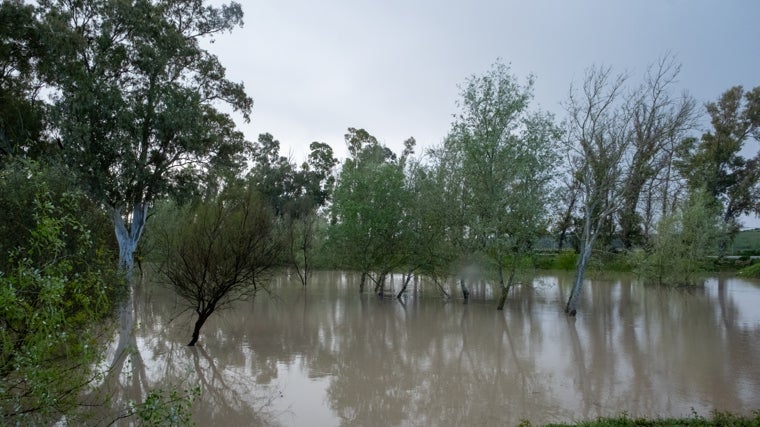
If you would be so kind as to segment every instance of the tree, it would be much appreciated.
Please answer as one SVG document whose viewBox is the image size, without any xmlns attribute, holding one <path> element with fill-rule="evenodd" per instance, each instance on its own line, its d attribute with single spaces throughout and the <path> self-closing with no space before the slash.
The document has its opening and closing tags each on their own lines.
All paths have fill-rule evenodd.
<svg viewBox="0 0 760 427">
<path fill-rule="evenodd" d="M 40 30 L 34 15 L 34 6 L 25 4 L 19 0 L 11 0 L 0 3 L 0 159 L 12 155 L 26 154 L 34 157 L 40 146 L 44 125 L 44 111 L 43 104 L 38 96 L 41 83 L 38 78 L 37 65 L 44 53 L 41 48 Z"/>
<path fill-rule="evenodd" d="M 497 309 L 502 310 L 508 293 L 513 283 L 518 263 L 546 227 L 552 172 L 556 164 L 556 146 L 560 133 L 550 114 L 543 112 L 531 112 L 528 108 L 532 97 L 533 77 L 529 78 L 525 86 L 520 85 L 505 64 L 496 63 L 490 71 L 482 76 L 472 76 L 461 92 L 460 113 L 456 116 L 450 136 L 446 140 L 445 149 L 458 154 L 451 157 L 459 160 L 455 167 L 460 170 L 455 174 L 463 179 L 465 212 L 468 218 L 467 228 L 477 246 L 495 265 L 502 294 Z M 508 267 L 508 278 L 504 277 Z"/>
<path fill-rule="evenodd" d="M 286 218 L 288 234 L 287 245 L 290 263 L 295 269 L 302 284 L 306 286 L 312 270 L 315 247 L 319 235 L 326 222 L 320 211 L 331 201 L 334 182 L 333 170 L 338 162 L 334 157 L 332 148 L 327 144 L 314 141 L 310 145 L 310 153 L 298 172 L 296 181 L 302 189 L 302 194 L 289 205 Z"/>
<path fill-rule="evenodd" d="M 164 236 L 166 261 L 164 270 L 166 277 L 176 292 L 197 315 L 189 347 L 198 341 L 201 328 L 213 312 L 234 302 L 251 296 L 265 284 L 266 275 L 276 264 L 280 256 L 281 244 L 270 207 L 262 199 L 253 188 L 228 188 L 218 196 L 186 209 L 176 227 L 167 228 Z"/>
<path fill-rule="evenodd" d="M 403 165 L 392 151 L 380 143 L 364 129 L 349 128 L 349 132 L 345 137 L 351 157 L 345 160 L 336 185 L 331 214 L 333 222 L 330 239 L 342 255 L 344 262 L 351 267 L 358 268 L 362 275 L 360 289 L 363 293 L 366 278 L 368 277 L 375 282 L 375 289 L 379 294 L 383 294 L 385 277 L 402 263 L 400 258 L 401 238 L 400 228 L 403 216 L 404 184 L 405 179 Z"/>
<path fill-rule="evenodd" d="M 451 251 L 446 258 L 439 259 L 448 270 L 443 270 L 438 273 L 458 275 L 461 293 L 465 303 L 469 300 L 470 291 L 466 283 L 464 272 L 478 255 L 477 248 L 470 237 L 469 222 L 469 208 L 467 195 L 469 191 L 465 185 L 461 165 L 463 153 L 459 151 L 447 150 L 445 141 L 441 146 L 429 150 L 431 161 L 432 173 L 431 177 L 435 182 L 434 196 L 439 198 L 438 203 L 432 206 L 441 210 L 444 240 Z"/>
<path fill-rule="evenodd" d="M 54 89 L 53 124 L 62 141 L 66 161 L 78 174 L 85 189 L 109 208 L 119 245 L 119 264 L 129 275 L 133 266 L 133 254 L 142 235 L 150 206 L 159 197 L 187 185 L 195 185 L 214 170 L 238 167 L 242 162 L 246 143 L 229 116 L 216 110 L 219 103 L 225 103 L 248 118 L 252 103 L 241 85 L 225 79 L 225 70 L 216 57 L 200 47 L 200 40 L 228 30 L 242 23 L 242 10 L 237 2 L 219 7 L 205 6 L 201 0 L 156 0 L 71 2 L 60 0 L 43 0 L 39 2 L 39 14 L 47 32 L 41 36 L 51 57 L 43 74 Z"/>
<path fill-rule="evenodd" d="M 610 68 L 592 68 L 587 71 L 584 82 L 580 90 L 571 89 L 570 95 L 565 107 L 568 113 L 567 130 L 567 145 L 572 174 L 579 186 L 579 207 L 582 219 L 582 227 L 580 231 L 580 249 L 573 286 L 565 310 L 571 316 L 576 315 L 578 299 L 583 285 L 586 270 L 596 241 L 610 219 L 622 206 L 623 186 L 626 177 L 623 165 L 623 161 L 631 140 L 629 133 L 632 111 L 621 101 L 626 76 L 612 77 Z"/>
<path fill-rule="evenodd" d="M 760 181 L 760 154 L 747 160 L 741 153 L 746 140 L 751 137 L 760 141 L 760 86 L 746 92 L 741 86 L 736 86 L 723 93 L 717 102 L 707 104 L 706 108 L 711 120 L 712 130 L 704 133 L 699 141 L 692 139 L 687 141 L 681 152 L 681 158 L 678 165 L 681 172 L 687 179 L 691 190 L 704 189 L 715 204 L 721 207 L 721 216 L 726 226 L 727 234 L 721 237 L 719 248 L 722 256 L 725 252 L 728 244 L 739 228 L 739 216 L 743 214 L 756 213 L 760 211 L 758 182 Z"/>
<path fill-rule="evenodd" d="M 276 216 L 284 216 L 288 205 L 301 194 L 302 189 L 298 187 L 296 174 L 297 170 L 296 165 L 287 157 L 280 155 L 280 142 L 269 133 L 259 134 L 257 142 L 253 146 L 251 158 L 252 167 L 248 175 L 252 183 L 273 209 Z"/>
<path fill-rule="evenodd" d="M 670 93 L 680 71 L 680 67 L 672 56 L 665 56 L 649 69 L 642 86 L 631 95 L 631 151 L 629 155 L 629 171 L 626 175 L 623 187 L 622 208 L 619 212 L 620 236 L 624 247 L 629 249 L 634 245 L 640 245 L 646 242 L 648 225 L 654 220 L 654 197 L 660 197 L 662 205 L 660 215 L 667 215 L 674 180 L 671 172 L 674 154 L 677 147 L 694 125 L 695 117 L 695 101 L 685 93 L 679 97 L 675 97 Z M 643 213 L 638 205 L 643 197 L 644 201 Z"/>
<path fill-rule="evenodd" d="M 337 163 L 331 147 L 324 143 L 312 142 L 307 160 L 299 168 L 289 159 L 279 154 L 280 143 L 269 133 L 259 135 L 258 141 L 254 146 L 252 160 L 253 166 L 248 175 L 249 179 L 272 207 L 278 220 L 283 222 L 288 263 L 294 268 L 302 284 L 306 286 L 312 267 L 313 246 L 320 220 L 318 211 L 326 205 L 330 199 L 334 182 L 333 169 Z"/>
<path fill-rule="evenodd" d="M 456 204 L 449 201 L 449 195 L 445 183 L 451 172 L 437 164 L 436 157 L 432 156 L 433 164 L 426 164 L 421 161 L 409 162 L 404 191 L 401 196 L 407 197 L 402 203 L 402 221 L 399 227 L 401 235 L 401 256 L 405 273 L 402 289 L 398 292 L 397 297 L 401 298 L 414 273 L 421 274 L 433 279 L 444 294 L 448 295 L 440 284 L 439 280 L 450 275 L 452 264 L 456 261 L 457 255 L 451 236 L 447 232 L 454 223 Z"/>
</svg>

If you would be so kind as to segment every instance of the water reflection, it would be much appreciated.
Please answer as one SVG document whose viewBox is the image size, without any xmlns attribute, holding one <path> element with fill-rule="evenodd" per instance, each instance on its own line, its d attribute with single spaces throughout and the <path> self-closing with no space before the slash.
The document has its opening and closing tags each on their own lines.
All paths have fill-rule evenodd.
<svg viewBox="0 0 760 427">
<path fill-rule="evenodd" d="M 646 287 L 629 278 L 596 278 L 585 289 L 578 318 L 569 318 L 561 311 L 570 282 L 570 276 L 539 276 L 516 287 L 503 312 L 497 311 L 493 302 L 473 294 L 469 304 L 443 299 L 433 284 L 413 283 L 404 302 L 358 294 L 359 277 L 348 272 L 318 273 L 307 290 L 283 274 L 273 286 L 279 298 L 260 297 L 211 318 L 203 329 L 199 348 L 185 347 L 192 325 L 189 315 L 178 315 L 180 306 L 170 292 L 148 283 L 135 291 L 136 334 L 131 364 L 113 386 L 122 400 L 156 386 L 201 385 L 202 393 L 193 410 L 197 425 L 516 425 L 522 418 L 541 423 L 628 413 L 632 415 L 690 415 L 693 409 L 705 415 L 714 409 L 747 413 L 760 408 L 760 362 L 755 356 L 760 349 L 760 286 L 728 277 L 712 280 L 703 288 L 687 292 Z M 472 288 L 486 296 L 489 287 L 484 284 Z"/>
</svg>

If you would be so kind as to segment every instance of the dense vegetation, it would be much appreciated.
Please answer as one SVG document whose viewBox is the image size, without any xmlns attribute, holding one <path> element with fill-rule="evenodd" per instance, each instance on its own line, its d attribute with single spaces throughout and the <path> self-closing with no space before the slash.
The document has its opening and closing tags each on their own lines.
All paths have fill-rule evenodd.
<svg viewBox="0 0 760 427">
<path fill-rule="evenodd" d="M 369 282 L 377 294 L 384 295 L 388 274 L 425 275 L 437 283 L 457 279 L 465 301 L 470 293 L 462 271 L 474 266 L 489 272 L 502 308 L 523 267 L 539 260 L 538 251 L 559 251 L 554 267 L 575 269 L 576 279 L 565 310 L 574 316 L 586 269 L 594 258 L 614 253 L 625 258 L 645 281 L 668 285 L 692 284 L 707 255 L 725 256 L 740 227 L 739 216 L 759 212 L 760 157 L 743 157 L 746 141 L 760 139 L 760 88 L 732 87 L 702 109 L 676 85 L 679 67 L 671 55 L 658 60 L 639 81 L 603 67 L 590 69 L 564 102 L 567 115 L 559 119 L 532 106 L 534 77 L 521 82 L 502 61 L 464 81 L 453 125 L 441 144 L 417 154 L 414 137 L 405 141 L 403 153 L 395 153 L 365 129 L 348 128 L 345 138 L 349 157 L 339 162 L 328 143 L 312 142 L 308 158 L 300 165 L 279 153 L 279 141 L 267 133 L 247 141 L 220 103 L 248 118 L 253 104 L 241 84 L 229 81 L 216 57 L 201 47 L 201 40 L 242 24 L 241 5 L 206 6 L 201 0 L 97 0 L 85 2 L 7 0 L 0 5 L 0 195 L 0 347 L 0 423 L 47 423 L 74 413 L 80 392 L 97 379 L 104 327 L 126 295 L 136 253 L 161 264 L 167 279 L 199 317 L 191 343 L 197 342 L 202 323 L 216 308 L 265 286 L 266 271 L 287 265 L 307 287 L 313 268 L 348 268 L 362 272 L 361 292 Z M 711 128 L 699 135 L 698 122 L 706 114 Z"/>
</svg>

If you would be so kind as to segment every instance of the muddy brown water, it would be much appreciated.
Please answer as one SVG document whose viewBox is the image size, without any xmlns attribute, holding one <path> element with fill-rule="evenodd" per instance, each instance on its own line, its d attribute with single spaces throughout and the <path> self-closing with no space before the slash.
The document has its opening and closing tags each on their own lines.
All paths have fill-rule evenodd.
<svg viewBox="0 0 760 427">
<path fill-rule="evenodd" d="M 272 283 L 273 296 L 263 294 L 213 315 L 203 328 L 198 347 L 187 348 L 193 320 L 173 293 L 149 281 L 137 286 L 134 298 L 134 329 L 129 356 L 121 361 L 106 391 L 114 407 L 125 407 L 127 400 L 142 400 L 149 389 L 182 390 L 200 385 L 201 393 L 190 411 L 197 426 L 281 425 L 286 426 L 326 426 L 349 425 L 386 426 L 516 425 L 523 419 L 537 424 L 574 421 L 627 413 L 632 416 L 674 416 L 709 415 L 713 409 L 748 414 L 760 409 L 760 282 L 729 278 L 710 278 L 704 287 L 685 291 L 643 286 L 630 277 L 594 278 L 585 288 L 577 318 L 568 318 L 562 310 L 572 277 L 564 274 L 542 274 L 513 289 L 503 313 L 496 310 L 488 285 L 475 285 L 469 305 L 458 299 L 444 299 L 430 283 L 416 282 L 402 301 L 358 293 L 359 277 L 351 272 L 319 272 L 305 290 L 295 279 L 280 274 Z M 109 348 L 114 352 L 118 336 Z"/>
</svg>

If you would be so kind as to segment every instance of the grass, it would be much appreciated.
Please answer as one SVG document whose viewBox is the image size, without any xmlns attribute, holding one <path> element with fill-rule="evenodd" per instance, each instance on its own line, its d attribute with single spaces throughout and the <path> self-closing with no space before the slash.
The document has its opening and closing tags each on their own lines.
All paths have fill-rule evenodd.
<svg viewBox="0 0 760 427">
<path fill-rule="evenodd" d="M 748 426 L 760 426 L 760 411 L 756 411 L 750 416 L 744 416 L 721 412 L 714 412 L 710 418 L 703 417 L 695 413 L 692 417 L 682 418 L 656 418 L 652 419 L 642 418 L 632 418 L 625 414 L 612 418 L 601 418 L 591 421 L 585 421 L 576 423 L 562 424 L 547 424 L 547 427 L 579 426 L 580 427 L 625 427 L 644 426 L 648 427 L 671 426 L 687 426 L 692 427 L 715 426 L 734 426 L 739 427 Z M 519 427 L 532 427 L 530 421 L 523 421 Z"/>
</svg>

